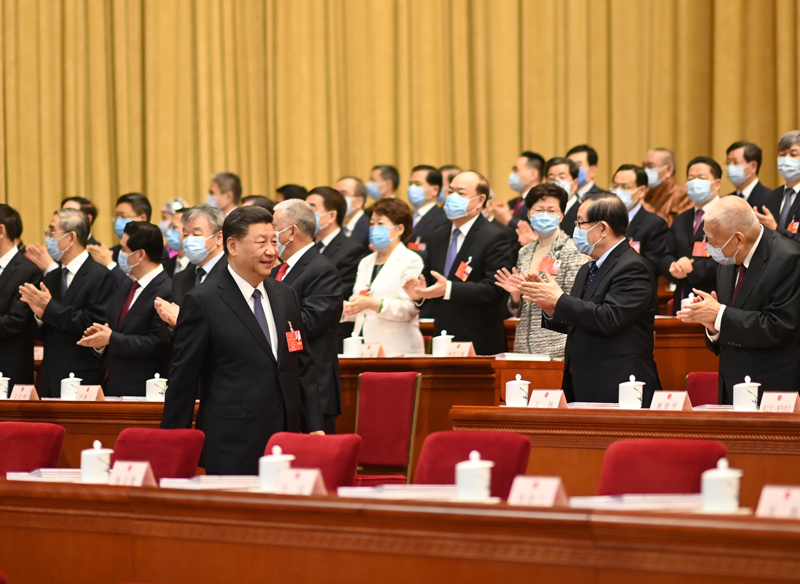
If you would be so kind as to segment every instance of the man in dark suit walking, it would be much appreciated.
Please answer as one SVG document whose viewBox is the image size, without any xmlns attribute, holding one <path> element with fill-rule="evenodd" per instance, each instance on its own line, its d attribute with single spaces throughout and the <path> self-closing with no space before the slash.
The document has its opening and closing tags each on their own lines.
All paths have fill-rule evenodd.
<svg viewBox="0 0 800 584">
<path fill-rule="evenodd" d="M 743 199 L 752 207 L 756 207 L 760 212 L 764 212 L 762 208 L 772 190 L 759 181 L 758 176 L 762 162 L 762 151 L 760 147 L 750 142 L 742 141 L 737 141 L 727 148 L 726 171 L 727 177 L 737 189 L 729 195 L 735 195 Z"/>
<path fill-rule="evenodd" d="M 481 213 L 489 195 L 489 184 L 483 176 L 473 170 L 456 175 L 450 186 L 451 191 L 444 208 L 451 224 L 439 228 L 430 238 L 430 247 L 423 274 L 417 279 L 409 279 L 403 284 L 407 293 L 413 301 L 434 304 L 435 330 L 437 335 L 446 330 L 456 341 L 473 343 L 476 353 L 486 355 L 501 353 L 507 350 L 504 317 L 506 309 L 507 293 L 495 285 L 494 275 L 499 269 L 512 269 L 512 254 L 507 238 L 502 230 L 485 219 Z"/>
<path fill-rule="evenodd" d="M 738 198 L 725 197 L 709 212 L 705 222 L 705 230 L 712 255 L 719 264 L 715 294 L 697 290 L 698 297 L 695 302 L 679 312 L 678 317 L 685 321 L 703 323 L 707 330 L 707 345 L 719 358 L 719 404 L 733 404 L 733 385 L 744 382 L 746 376 L 761 384 L 759 391 L 797 391 L 800 386 L 800 245 L 760 225 L 748 204 Z"/>
<path fill-rule="evenodd" d="M 538 304 L 544 313 L 542 326 L 568 335 L 565 355 L 563 387 L 567 401 L 616 403 L 618 399 L 618 386 L 632 375 L 644 383 L 643 407 L 649 406 L 654 391 L 661 388 L 654 357 L 654 318 L 657 307 L 656 291 L 649 268 L 641 257 L 628 243 L 625 237 L 628 221 L 625 206 L 619 199 L 594 192 L 580 206 L 573 239 L 579 251 L 593 259 L 582 267 L 569 294 L 564 293 L 549 275 L 545 283 L 535 273 L 531 277 L 532 281 L 521 284 L 524 299 Z"/>
<path fill-rule="evenodd" d="M 42 272 L 36 264 L 24 256 L 13 242 L 22 236 L 22 223 L 19 213 L 8 205 L 0 204 L 0 371 L 2 375 L 9 378 L 8 395 L 16 384 L 34 384 L 34 365 L 33 350 L 36 326 L 33 313 L 30 307 L 21 300 L 19 288 L 28 282 L 37 289 L 42 281 Z"/>
<path fill-rule="evenodd" d="M 111 300 L 117 287 L 116 279 L 107 268 L 95 262 L 85 250 L 90 226 L 84 212 L 72 209 L 61 209 L 53 215 L 46 236 L 46 246 L 52 259 L 60 263 L 60 268 L 47 274 L 39 289 L 29 283 L 20 287 L 21 299 L 30 306 L 34 314 L 42 322 L 38 332 L 44 343 L 44 355 L 39 378 L 39 395 L 43 397 L 60 397 L 60 381 L 71 373 L 82 379 L 83 385 L 96 385 L 102 382 L 101 360 L 92 348 L 78 346 L 85 330 L 95 323 L 107 321 Z"/>
<path fill-rule="evenodd" d="M 281 431 L 322 433 L 323 424 L 318 387 L 304 329 L 299 302 L 292 288 L 267 277 L 277 256 L 276 237 L 270 212 L 258 206 L 235 208 L 223 223 L 223 242 L 229 266 L 212 279 L 188 292 L 183 300 L 175 334 L 173 357 L 161 428 L 191 428 L 198 383 L 202 387 L 196 426 L 205 432 L 202 464 L 208 474 L 257 474 L 259 460 L 271 435 Z"/>
<path fill-rule="evenodd" d="M 326 434 L 335 434 L 337 417 L 341 414 L 341 380 L 339 368 L 337 333 L 343 307 L 343 301 L 341 281 L 334 265 L 317 251 L 314 245 L 315 217 L 314 212 L 306 202 L 299 200 L 289 200 L 278 204 L 275 208 L 274 224 L 282 264 L 272 270 L 272 277 L 292 287 L 297 295 L 300 304 L 307 345 L 315 364 L 324 419 L 324 430 Z"/>
<path fill-rule="evenodd" d="M 113 396 L 146 396 L 146 381 L 158 374 L 163 378 L 167 378 L 169 355 L 168 347 L 162 343 L 160 333 L 161 321 L 154 306 L 154 299 L 159 296 L 169 297 L 171 281 L 160 262 L 163 244 L 160 228 L 147 222 L 129 222 L 124 229 L 118 261 L 120 269 L 131 277 L 129 282 L 119 287 L 112 301 L 107 323 L 97 322 L 87 329 L 78 345 L 92 348 L 104 356 L 107 375 L 104 385 L 105 394 Z"/>
</svg>

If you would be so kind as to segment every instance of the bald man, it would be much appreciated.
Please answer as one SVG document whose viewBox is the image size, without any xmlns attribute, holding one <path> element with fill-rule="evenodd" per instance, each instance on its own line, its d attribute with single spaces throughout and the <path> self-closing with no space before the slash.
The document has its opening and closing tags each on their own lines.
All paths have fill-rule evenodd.
<svg viewBox="0 0 800 584">
<path fill-rule="evenodd" d="M 746 375 L 761 384 L 759 391 L 796 391 L 800 385 L 800 246 L 775 232 L 761 226 L 754 212 L 744 200 L 738 197 L 724 197 L 707 213 L 704 226 L 709 254 L 720 264 L 717 272 L 716 291 L 710 293 L 694 290 L 698 296 L 693 304 L 678 312 L 678 318 L 686 322 L 699 322 L 707 328 L 707 347 L 720 356 L 719 399 L 721 404 L 733 404 L 733 386 L 744 381 Z"/>
</svg>

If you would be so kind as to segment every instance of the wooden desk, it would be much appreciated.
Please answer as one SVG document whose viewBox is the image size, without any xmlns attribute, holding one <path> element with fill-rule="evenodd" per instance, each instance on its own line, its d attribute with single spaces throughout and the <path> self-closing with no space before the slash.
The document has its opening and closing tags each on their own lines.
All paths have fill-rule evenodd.
<svg viewBox="0 0 800 584">
<path fill-rule="evenodd" d="M 716 440 L 725 444 L 732 467 L 744 470 L 740 498 L 742 506 L 755 507 L 763 484 L 800 484 L 800 414 L 762 414 L 758 412 L 703 411 L 683 412 L 566 409 L 554 410 L 519 408 L 454 407 L 450 414 L 455 430 L 481 430 L 515 432 L 528 436 L 533 444 L 527 474 L 562 476 L 568 495 L 597 495 L 602 458 L 608 445 L 617 440 L 636 438 L 674 438 Z"/>
<path fill-rule="evenodd" d="M 495 405 L 505 404 L 505 388 L 508 381 L 515 380 L 517 373 L 521 375 L 522 379 L 530 381 L 530 389 L 560 389 L 562 384 L 564 361 L 543 362 L 539 361 L 526 361 L 496 360 L 492 363 L 495 373 Z"/>
<path fill-rule="evenodd" d="M 0 565 L 12 584 L 55 581 L 64 584 L 104 584 L 129 582 L 261 584 L 265 583 L 326 584 L 379 581 L 386 584 L 458 582 L 464 584 L 553 582 L 627 584 L 647 582 L 691 584 L 728 584 L 797 581 L 800 574 L 800 522 L 719 516 L 519 509 L 500 505 L 491 506 L 346 500 L 333 497 L 284 497 L 262 494 L 177 491 L 82 485 L 0 483 L 0 528 L 5 536 L 0 551 Z"/>
</svg>

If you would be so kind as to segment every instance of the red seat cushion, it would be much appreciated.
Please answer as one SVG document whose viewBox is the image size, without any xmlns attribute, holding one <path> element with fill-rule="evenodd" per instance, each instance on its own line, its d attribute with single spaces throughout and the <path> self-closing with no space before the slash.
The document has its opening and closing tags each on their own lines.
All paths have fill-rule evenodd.
<svg viewBox="0 0 800 584">
<path fill-rule="evenodd" d="M 598 495 L 643 494 L 680 494 L 701 493 L 701 472 L 715 467 L 718 460 L 726 455 L 725 445 L 717 441 L 658 439 L 618 440 L 609 446 L 603 460 Z"/>
<path fill-rule="evenodd" d="M 6 472 L 29 472 L 39 468 L 52 468 L 57 467 L 65 434 L 65 429 L 59 425 L 46 423 L 20 422 L 1 422 L 0 427 L 0 472 L 4 476 Z"/>
<path fill-rule="evenodd" d="M 323 477 L 327 491 L 334 492 L 340 486 L 352 486 L 355 474 L 359 452 L 362 441 L 361 437 L 355 434 L 329 435 L 310 435 L 286 432 L 278 432 L 271 437 L 266 448 L 265 454 L 271 454 L 273 446 L 279 445 L 285 454 L 293 454 L 296 458 L 292 463 L 292 468 L 319 468 Z"/>
<path fill-rule="evenodd" d="M 378 474 L 374 475 L 355 475 L 353 486 L 369 487 L 391 484 L 407 484 L 407 480 L 405 475 L 385 475 Z"/>
<path fill-rule="evenodd" d="M 692 405 L 695 406 L 711 404 L 716 405 L 719 403 L 719 388 L 718 373 L 714 372 L 692 372 L 687 375 L 686 382 L 686 388 Z"/>
<path fill-rule="evenodd" d="M 468 459 L 470 451 L 477 450 L 483 459 L 495 462 L 491 475 L 491 495 L 507 498 L 514 478 L 526 472 L 531 447 L 530 440 L 524 436 L 508 432 L 441 431 L 428 435 L 422 447 L 414 478 L 414 484 L 455 484 L 455 464 Z"/>
<path fill-rule="evenodd" d="M 204 432 L 196 429 L 162 429 L 128 428 L 120 433 L 114 448 L 111 462 L 113 467 L 115 460 L 132 461 L 149 461 L 157 481 L 163 478 L 190 478 L 195 476 L 204 441 Z"/>
</svg>

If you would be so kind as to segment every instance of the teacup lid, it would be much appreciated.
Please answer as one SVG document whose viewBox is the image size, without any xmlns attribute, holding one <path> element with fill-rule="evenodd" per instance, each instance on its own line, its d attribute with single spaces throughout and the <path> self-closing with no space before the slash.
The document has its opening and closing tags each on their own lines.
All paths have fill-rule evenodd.
<svg viewBox="0 0 800 584">
<path fill-rule="evenodd" d="M 710 469 L 703 472 L 701 476 L 705 477 L 716 478 L 720 479 L 742 477 L 743 471 L 739 469 L 733 469 L 729 468 L 729 461 L 724 457 L 718 460 L 716 468 Z"/>
<path fill-rule="evenodd" d="M 84 450 L 84 452 L 87 450 L 92 451 L 98 453 L 113 453 L 113 449 L 109 448 L 103 448 L 100 440 L 94 440 L 92 448 Z"/>
<path fill-rule="evenodd" d="M 761 384 L 756 382 L 752 382 L 750 376 L 745 376 L 744 381 L 743 383 L 737 384 L 733 387 L 740 386 L 749 385 L 756 386 L 760 386 Z"/>
<path fill-rule="evenodd" d="M 278 445 L 274 445 L 271 451 L 271 455 L 266 455 L 262 457 L 274 462 L 285 461 L 292 461 L 296 459 L 295 455 L 287 454 L 283 454 L 282 448 Z"/>
<path fill-rule="evenodd" d="M 357 331 L 354 330 L 351 334 L 351 338 L 357 339 L 361 339 L 362 338 Z"/>
<path fill-rule="evenodd" d="M 1 371 L 0 374 L 0 379 L 3 379 L 7 380 L 11 378 L 8 377 L 4 377 Z"/>
<path fill-rule="evenodd" d="M 480 454 L 477 450 L 472 450 L 469 455 L 469 460 L 463 461 L 456 464 L 458 468 L 478 469 L 481 468 L 489 468 L 493 467 L 495 463 L 492 461 L 481 459 Z"/>
<path fill-rule="evenodd" d="M 70 372 L 69 377 L 67 378 L 62 379 L 62 381 L 72 381 L 76 380 L 78 381 L 82 381 L 82 378 L 79 378 L 75 377 L 74 373 Z"/>
<path fill-rule="evenodd" d="M 166 382 L 168 380 L 165 378 L 161 378 L 159 373 L 155 373 L 153 378 L 147 381 L 151 382 L 162 381 Z"/>
<path fill-rule="evenodd" d="M 440 333 L 439 338 L 453 338 L 453 335 L 448 335 L 446 330 L 442 330 L 441 335 Z"/>
<path fill-rule="evenodd" d="M 522 379 L 520 374 L 516 374 L 515 378 L 516 379 L 511 382 L 513 382 L 521 384 L 530 384 L 530 381 Z"/>
<path fill-rule="evenodd" d="M 623 382 L 623 384 L 640 385 L 646 385 L 646 383 L 642 381 L 637 381 L 635 377 L 635 375 L 630 375 L 629 380 L 628 382 Z"/>
</svg>

